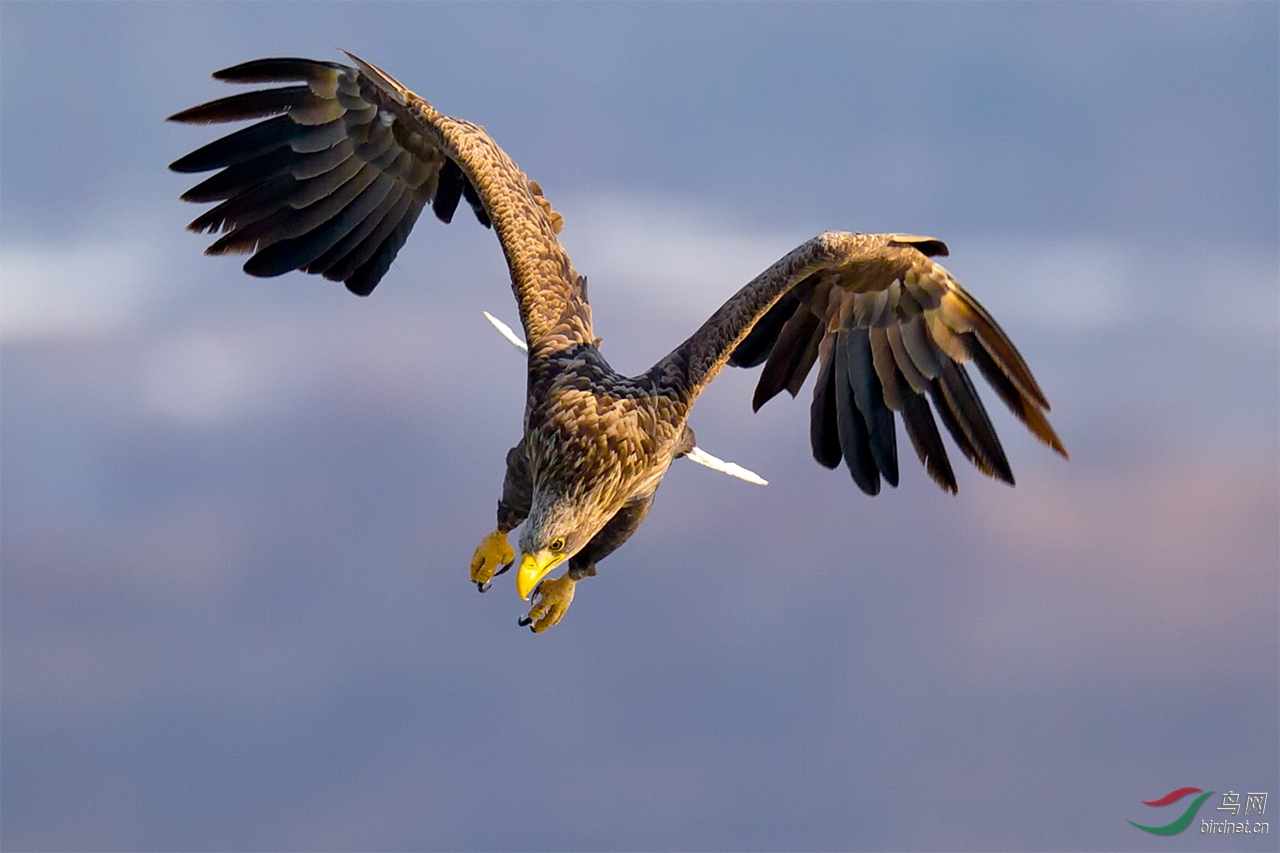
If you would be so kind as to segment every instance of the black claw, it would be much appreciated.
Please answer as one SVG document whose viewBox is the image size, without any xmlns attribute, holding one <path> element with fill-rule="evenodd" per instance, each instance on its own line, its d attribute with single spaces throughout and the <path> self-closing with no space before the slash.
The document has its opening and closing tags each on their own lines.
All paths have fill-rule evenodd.
<svg viewBox="0 0 1280 853">
<path fill-rule="evenodd" d="M 520 617 L 517 624 L 521 627 L 530 626 L 533 620 L 527 614 Z"/>
<path fill-rule="evenodd" d="M 487 582 L 476 582 L 477 589 L 480 593 L 484 593 L 488 591 L 491 587 L 491 583 Z"/>
<path fill-rule="evenodd" d="M 503 574 L 509 570 L 512 567 L 513 563 L 509 562 L 500 567 L 495 573 L 495 577 Z"/>
</svg>

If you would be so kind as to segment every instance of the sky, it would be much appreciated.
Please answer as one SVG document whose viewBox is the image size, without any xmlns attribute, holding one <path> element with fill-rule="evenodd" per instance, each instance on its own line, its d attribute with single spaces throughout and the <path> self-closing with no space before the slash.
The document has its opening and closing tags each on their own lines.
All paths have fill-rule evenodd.
<svg viewBox="0 0 1280 853">
<path fill-rule="evenodd" d="M 1275 3 L 799 4 L 101 4 L 0 3 L 0 847 L 17 850 L 1275 850 L 1275 836 L 1151 836 L 1126 823 L 1167 824 L 1183 806 L 1143 806 L 1175 788 L 1269 793 L 1267 816 L 1280 807 L 1280 15 Z M 213 128 L 165 124 L 165 115 L 231 91 L 211 71 L 273 54 L 339 60 L 342 47 L 373 61 L 446 112 L 484 125 L 566 216 L 563 241 L 590 285 L 597 332 L 615 368 L 643 372 L 760 269 L 823 229 L 924 233 L 948 241 L 946 265 L 1011 334 L 1047 392 L 1070 462 L 1051 454 L 985 395 L 1019 483 L 1013 490 L 958 462 L 959 495 L 942 494 L 914 463 L 876 499 L 809 459 L 807 389 L 750 413 L 753 372 L 725 371 L 692 417 L 701 447 L 765 475 L 763 489 L 677 461 L 640 532 L 584 583 L 563 623 L 536 637 L 515 624 L 524 609 L 510 582 L 479 596 L 466 577 L 471 551 L 493 524 L 506 450 L 520 437 L 521 357 L 485 323 L 481 311 L 516 320 L 495 237 L 461 215 L 450 227 L 424 218 L 376 293 L 364 301 L 311 276 L 253 280 L 182 228 L 199 210 L 177 199 L 192 182 L 165 165 L 212 138 Z M 1199 816 L 1222 819 L 1215 794 Z"/>
</svg>

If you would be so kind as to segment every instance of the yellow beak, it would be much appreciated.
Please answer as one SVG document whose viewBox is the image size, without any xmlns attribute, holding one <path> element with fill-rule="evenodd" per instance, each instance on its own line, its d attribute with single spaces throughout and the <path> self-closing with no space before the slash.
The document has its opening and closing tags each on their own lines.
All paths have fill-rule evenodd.
<svg viewBox="0 0 1280 853">
<path fill-rule="evenodd" d="M 531 554 L 523 554 L 516 579 L 517 583 L 517 589 L 522 599 L 528 600 L 533 590 L 543 578 L 565 559 L 564 555 L 553 554 L 546 550 Z"/>
</svg>

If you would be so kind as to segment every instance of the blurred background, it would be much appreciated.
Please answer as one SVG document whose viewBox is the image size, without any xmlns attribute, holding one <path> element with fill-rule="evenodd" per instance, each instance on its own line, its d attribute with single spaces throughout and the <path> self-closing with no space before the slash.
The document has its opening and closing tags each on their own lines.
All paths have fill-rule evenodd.
<svg viewBox="0 0 1280 853">
<path fill-rule="evenodd" d="M 701 5 L 95 4 L 5 2 L 0 10 L 2 677 L 0 841 L 5 849 L 850 849 L 1276 849 L 1270 836 L 1150 836 L 1125 823 L 1167 824 L 1183 809 L 1141 805 L 1181 786 L 1280 795 L 1280 61 L 1280 7 L 1270 3 Z M 182 228 L 200 209 L 177 200 L 193 181 L 164 167 L 220 130 L 165 124 L 167 114 L 232 91 L 209 72 L 264 55 L 340 59 L 339 46 L 371 59 L 446 112 L 483 124 L 566 216 L 564 242 L 590 283 L 598 334 L 617 369 L 644 371 L 756 272 L 820 230 L 910 231 L 949 242 L 947 266 L 998 318 L 1039 376 L 1072 461 L 1057 459 L 985 395 L 1020 483 L 1010 490 L 957 461 L 960 495 L 942 494 L 908 455 L 901 486 L 872 499 L 808 458 L 808 389 L 750 414 L 755 372 L 726 371 L 694 411 L 700 445 L 765 475 L 765 489 L 677 462 L 642 530 L 584 585 L 564 623 L 539 637 L 515 625 L 524 608 L 507 576 L 483 597 L 466 581 L 470 552 L 492 525 L 506 451 L 520 436 L 522 359 L 480 315 L 517 319 L 496 238 L 462 214 L 448 228 L 425 216 L 377 292 L 365 301 L 313 276 L 253 280 Z"/>
</svg>

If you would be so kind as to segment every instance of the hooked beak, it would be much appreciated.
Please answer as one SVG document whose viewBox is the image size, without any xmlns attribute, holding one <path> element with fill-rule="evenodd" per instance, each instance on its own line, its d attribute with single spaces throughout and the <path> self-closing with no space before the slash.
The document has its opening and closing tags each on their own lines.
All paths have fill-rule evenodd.
<svg viewBox="0 0 1280 853">
<path fill-rule="evenodd" d="M 523 554 L 521 560 L 517 576 L 517 589 L 522 599 L 528 600 L 533 591 L 546 575 L 562 562 L 566 557 L 562 554 L 553 554 L 549 551 L 543 550 L 533 554 Z"/>
</svg>

